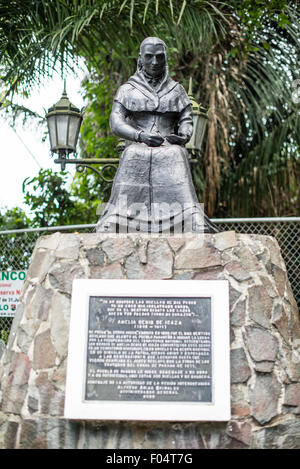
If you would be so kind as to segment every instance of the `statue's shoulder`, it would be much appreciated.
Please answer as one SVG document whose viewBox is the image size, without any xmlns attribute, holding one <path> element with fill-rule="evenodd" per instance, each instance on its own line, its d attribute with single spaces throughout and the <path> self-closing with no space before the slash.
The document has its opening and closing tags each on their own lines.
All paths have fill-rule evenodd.
<svg viewBox="0 0 300 469">
<path fill-rule="evenodd" d="M 184 87 L 180 83 L 176 82 L 176 91 L 183 96 L 188 96 L 186 91 Z"/>
<path fill-rule="evenodd" d="M 174 81 L 173 79 L 169 79 L 165 87 L 162 91 L 164 93 L 170 93 L 175 94 L 178 96 L 186 97 L 187 95 L 185 88 L 178 82 Z"/>
<path fill-rule="evenodd" d="M 124 105 L 127 103 L 128 99 L 128 98 L 134 90 L 134 88 L 130 83 L 126 82 L 126 83 L 120 86 L 115 96 L 114 100 L 119 102 Z"/>
<path fill-rule="evenodd" d="M 165 87 L 159 92 L 160 102 L 159 110 L 162 112 L 180 112 L 184 110 L 189 104 L 190 106 L 190 101 L 186 92 L 183 86 L 179 83 L 173 80 L 169 80 Z"/>
<path fill-rule="evenodd" d="M 149 110 L 153 111 L 158 105 L 158 99 L 152 91 L 140 80 L 138 76 L 134 75 L 128 79 L 128 81 L 119 88 L 115 97 L 115 101 L 121 103 L 127 110 L 135 112 L 149 111 Z"/>
</svg>

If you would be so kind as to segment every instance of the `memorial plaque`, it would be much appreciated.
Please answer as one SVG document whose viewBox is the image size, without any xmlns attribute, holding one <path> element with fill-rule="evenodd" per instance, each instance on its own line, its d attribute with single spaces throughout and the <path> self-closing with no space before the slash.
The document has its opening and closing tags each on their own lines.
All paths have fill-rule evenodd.
<svg viewBox="0 0 300 469">
<path fill-rule="evenodd" d="M 85 400 L 136 400 L 212 402 L 211 373 L 211 298 L 159 298 L 115 297 L 91 297 L 89 307 L 89 321 L 87 355 L 87 372 Z"/>
<path fill-rule="evenodd" d="M 228 281 L 163 281 L 75 280 L 73 287 L 65 413 L 66 418 L 101 419 L 166 420 L 226 420 L 230 418 L 229 339 Z"/>
</svg>

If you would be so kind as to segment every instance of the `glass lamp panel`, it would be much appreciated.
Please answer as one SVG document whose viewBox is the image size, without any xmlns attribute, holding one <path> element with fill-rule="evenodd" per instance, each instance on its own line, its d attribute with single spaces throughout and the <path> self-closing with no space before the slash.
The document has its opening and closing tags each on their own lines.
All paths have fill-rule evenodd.
<svg viewBox="0 0 300 469">
<path fill-rule="evenodd" d="M 195 147 L 195 142 L 197 129 L 196 128 L 198 115 L 193 114 L 193 130 L 192 135 L 189 141 L 186 145 L 186 148 L 189 149 L 193 150 Z"/>
<path fill-rule="evenodd" d="M 68 115 L 64 114 L 56 116 L 57 122 L 57 128 L 58 140 L 57 145 L 63 148 L 67 148 L 67 137 L 68 119 Z"/>
<path fill-rule="evenodd" d="M 56 135 L 56 131 L 55 127 L 56 115 L 55 117 L 54 115 L 47 118 L 48 130 L 49 130 L 50 146 L 51 150 L 53 151 L 53 150 L 57 145 Z"/>
<path fill-rule="evenodd" d="M 195 146 L 199 151 L 202 147 L 202 145 L 205 132 L 207 123 L 207 118 L 204 118 L 206 117 L 199 115 L 201 116 L 197 116 L 198 119 L 197 120 L 195 137 Z"/>
<path fill-rule="evenodd" d="M 78 133 L 79 135 L 79 130 L 81 123 L 81 117 L 77 116 L 70 116 L 69 125 L 69 137 L 68 142 L 69 146 L 73 148 L 74 150 L 75 151 L 77 143 Z"/>
<path fill-rule="evenodd" d="M 195 149 L 196 147 L 197 138 L 198 124 L 199 115 L 195 113 L 194 115 L 193 113 L 193 133 L 191 141 L 192 141 L 192 148 Z"/>
</svg>

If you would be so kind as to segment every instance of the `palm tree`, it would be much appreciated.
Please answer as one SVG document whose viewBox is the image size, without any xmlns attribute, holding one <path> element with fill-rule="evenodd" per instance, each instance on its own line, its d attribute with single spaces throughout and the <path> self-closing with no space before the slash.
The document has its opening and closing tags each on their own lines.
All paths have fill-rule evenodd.
<svg viewBox="0 0 300 469">
<path fill-rule="evenodd" d="M 174 76 L 186 86 L 191 75 L 196 95 L 209 110 L 209 123 L 203 158 L 192 171 L 200 200 L 204 200 L 208 215 L 274 215 L 291 214 L 296 211 L 299 198 L 296 192 L 299 185 L 299 112 L 291 97 L 291 88 L 297 64 L 297 43 L 299 31 L 299 10 L 288 0 L 271 0 L 264 7 L 260 1 L 232 0 L 227 2 L 199 0 L 153 0 L 133 1 L 74 0 L 67 2 L 60 0 L 16 0 L 11 3 L 0 0 L 0 52 L 1 56 L 0 69 L 4 86 L 3 98 L 20 89 L 28 90 L 39 83 L 41 77 L 50 74 L 55 67 L 72 67 L 77 58 L 83 57 L 99 82 L 109 73 L 112 91 L 134 71 L 136 51 L 142 39 L 149 35 L 163 37 L 169 48 L 169 58 Z M 284 197 L 280 194 L 284 187 Z"/>
</svg>

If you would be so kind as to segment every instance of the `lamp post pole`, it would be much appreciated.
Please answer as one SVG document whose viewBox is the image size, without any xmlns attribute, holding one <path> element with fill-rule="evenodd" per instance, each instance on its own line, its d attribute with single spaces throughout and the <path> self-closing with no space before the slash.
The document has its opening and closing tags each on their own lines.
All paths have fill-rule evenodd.
<svg viewBox="0 0 300 469">
<path fill-rule="evenodd" d="M 202 105 L 197 103 L 192 93 L 192 77 L 190 77 L 188 95 L 192 106 L 193 118 L 193 132 L 192 136 L 190 140 L 186 145 L 187 150 L 192 157 L 196 157 L 196 160 L 190 160 L 190 162 L 197 163 L 200 156 L 206 129 L 208 120 L 208 113 L 206 109 Z"/>
</svg>

